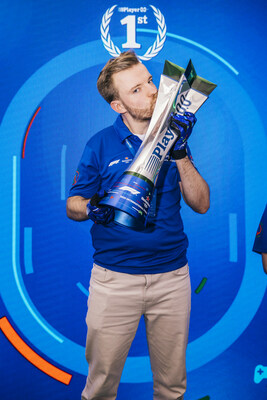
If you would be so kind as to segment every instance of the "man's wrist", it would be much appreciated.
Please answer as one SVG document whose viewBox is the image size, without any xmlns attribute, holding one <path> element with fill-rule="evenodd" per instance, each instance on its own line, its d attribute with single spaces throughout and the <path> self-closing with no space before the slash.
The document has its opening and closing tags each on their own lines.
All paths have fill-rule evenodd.
<svg viewBox="0 0 267 400">
<path fill-rule="evenodd" d="M 173 150 L 171 153 L 172 158 L 176 160 L 179 160 L 185 158 L 187 155 L 187 151 L 185 146 L 183 149 L 177 150 Z"/>
</svg>

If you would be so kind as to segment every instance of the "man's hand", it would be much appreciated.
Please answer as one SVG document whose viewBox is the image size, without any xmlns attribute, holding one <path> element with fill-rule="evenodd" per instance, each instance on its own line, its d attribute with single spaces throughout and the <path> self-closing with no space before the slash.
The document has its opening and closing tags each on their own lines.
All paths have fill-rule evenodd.
<svg viewBox="0 0 267 400">
<path fill-rule="evenodd" d="M 94 222 L 98 224 L 103 224 L 105 225 L 112 221 L 114 217 L 114 208 L 106 206 L 103 206 L 99 205 L 100 200 L 105 196 L 106 192 L 105 191 L 101 191 L 95 194 L 94 194 L 90 200 L 87 204 L 87 214 L 89 218 L 90 219 Z"/>
<path fill-rule="evenodd" d="M 170 152 L 171 156 L 175 159 L 180 159 L 186 157 L 186 149 L 187 141 L 192 132 L 192 130 L 197 120 L 194 114 L 189 112 L 185 112 L 184 115 L 174 114 L 172 112 L 171 117 L 170 124 L 168 129 L 178 136 L 176 141 Z"/>
</svg>

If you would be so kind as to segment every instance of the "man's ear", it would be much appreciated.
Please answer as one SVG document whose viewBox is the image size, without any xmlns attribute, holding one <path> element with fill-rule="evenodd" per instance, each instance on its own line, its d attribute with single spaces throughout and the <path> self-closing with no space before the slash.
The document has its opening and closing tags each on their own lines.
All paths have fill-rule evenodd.
<svg viewBox="0 0 267 400">
<path fill-rule="evenodd" d="M 116 112 L 122 114 L 126 112 L 127 111 L 123 105 L 120 100 L 113 100 L 110 104 L 111 108 Z"/>
</svg>

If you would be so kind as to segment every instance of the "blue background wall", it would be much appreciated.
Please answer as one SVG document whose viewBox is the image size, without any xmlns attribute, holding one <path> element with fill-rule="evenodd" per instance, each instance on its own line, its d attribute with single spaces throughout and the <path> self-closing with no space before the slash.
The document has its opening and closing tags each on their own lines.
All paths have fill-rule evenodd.
<svg viewBox="0 0 267 400">
<path fill-rule="evenodd" d="M 188 352 L 188 400 L 265 399 L 267 394 L 267 369 L 256 367 L 260 365 L 267 367 L 266 322 L 266 277 L 262 270 L 260 257 L 251 251 L 258 224 L 267 199 L 266 170 L 266 43 L 266 25 L 267 9 L 265 1 L 192 1 L 183 3 L 154 1 L 152 5 L 159 10 L 158 21 L 150 4 L 134 1 L 123 2 L 61 1 L 2 0 L 0 4 L 1 66 L 0 116 L 1 120 L 0 157 L 2 186 L 0 202 L 1 223 L 0 274 L 1 299 L 0 306 L 0 343 L 1 349 L 0 372 L 0 399 L 57 400 L 79 399 L 87 371 L 84 355 L 86 300 L 92 262 L 90 222 L 78 223 L 68 220 L 65 214 L 65 202 L 81 153 L 88 138 L 101 128 L 113 122 L 116 116 L 96 91 L 96 80 L 99 72 L 110 56 L 101 39 L 100 27 L 110 10 L 110 17 L 107 21 L 111 41 L 121 50 L 126 40 L 126 27 L 120 20 L 129 15 L 144 17 L 141 24 L 136 23 L 136 40 L 142 46 L 136 51 L 141 57 L 155 41 L 158 34 L 164 44 L 146 64 L 157 85 L 166 58 L 184 68 L 191 57 L 199 75 L 219 85 L 197 115 L 198 121 L 190 142 L 196 165 L 211 187 L 211 207 L 207 215 L 197 215 L 183 204 L 183 216 L 190 243 L 189 254 L 192 282 L 192 313 Z M 152 380 L 144 331 L 142 320 L 125 366 L 117 399 L 152 399 Z M 62 383 L 34 366 L 11 345 L 16 333 L 33 351 L 50 364 L 69 374 L 70 384 Z M 166 24 L 166 34 L 158 31 L 159 23 Z M 128 9 L 142 7 L 139 13 Z M 197 290 L 201 283 L 206 282 L 201 291 Z M 6 330 L 6 322 L 15 330 Z M 40 358 L 35 362 L 41 366 Z"/>
</svg>

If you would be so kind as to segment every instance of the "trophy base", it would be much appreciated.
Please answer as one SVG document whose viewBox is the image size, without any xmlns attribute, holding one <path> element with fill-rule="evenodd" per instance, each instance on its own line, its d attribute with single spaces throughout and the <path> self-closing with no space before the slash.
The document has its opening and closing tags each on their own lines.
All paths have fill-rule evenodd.
<svg viewBox="0 0 267 400">
<path fill-rule="evenodd" d="M 114 222 L 119 225 L 123 226 L 136 230 L 142 230 L 145 228 L 145 224 L 141 221 L 138 219 L 125 212 L 117 209 L 115 209 Z"/>
<path fill-rule="evenodd" d="M 99 204 L 115 208 L 115 214 L 114 223 L 138 230 L 144 229 L 149 208 L 153 193 L 153 184 L 147 179 L 139 175 L 128 172 L 125 172 L 118 181 L 116 181 L 112 187 L 107 193 L 105 197 L 101 199 Z"/>
</svg>

